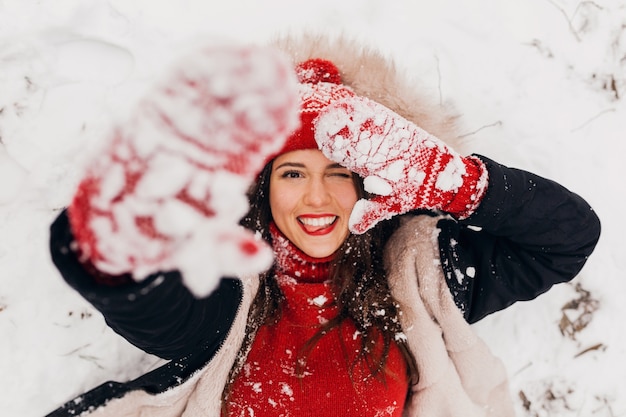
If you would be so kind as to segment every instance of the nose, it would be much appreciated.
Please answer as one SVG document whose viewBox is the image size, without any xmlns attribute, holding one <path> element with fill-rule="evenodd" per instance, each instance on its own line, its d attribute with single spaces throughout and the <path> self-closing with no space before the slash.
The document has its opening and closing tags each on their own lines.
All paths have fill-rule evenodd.
<svg viewBox="0 0 626 417">
<path fill-rule="evenodd" d="M 308 205 L 314 207 L 319 207 L 329 203 L 331 198 L 330 193 L 326 185 L 323 180 L 319 179 L 311 179 L 308 183 L 307 189 L 304 195 L 304 202 Z"/>
</svg>

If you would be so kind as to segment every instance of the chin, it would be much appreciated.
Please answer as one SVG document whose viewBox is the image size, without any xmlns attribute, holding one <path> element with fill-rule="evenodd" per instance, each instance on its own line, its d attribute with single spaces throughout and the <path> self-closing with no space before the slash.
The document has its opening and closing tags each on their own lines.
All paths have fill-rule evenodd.
<svg viewBox="0 0 626 417">
<path fill-rule="evenodd" d="M 308 255 L 315 258 L 325 258 L 331 256 L 337 252 L 341 246 L 342 245 L 337 245 L 339 246 L 324 249 L 318 248 L 308 251 L 310 252 L 304 252 Z"/>
</svg>

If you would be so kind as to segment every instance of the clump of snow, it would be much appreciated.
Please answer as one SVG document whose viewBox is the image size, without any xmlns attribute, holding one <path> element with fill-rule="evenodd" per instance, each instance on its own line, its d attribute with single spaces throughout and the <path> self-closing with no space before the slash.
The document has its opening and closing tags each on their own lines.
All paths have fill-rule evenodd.
<svg viewBox="0 0 626 417">
<path fill-rule="evenodd" d="M 318 307 L 323 307 L 328 301 L 328 297 L 327 297 L 323 294 L 309 300 L 310 303 Z"/>
<path fill-rule="evenodd" d="M 364 178 L 364 189 L 368 192 L 374 194 L 385 196 L 391 195 L 393 191 L 393 187 L 391 186 L 389 182 L 378 176 L 372 175 Z"/>
<path fill-rule="evenodd" d="M 476 273 L 476 268 L 474 267 L 467 267 L 465 273 L 466 276 L 472 278 L 474 278 Z"/>
<path fill-rule="evenodd" d="M 459 157 L 456 157 L 449 161 L 441 173 L 437 175 L 437 179 L 435 185 L 435 187 L 443 191 L 452 191 L 457 189 L 463 185 L 463 176 L 466 172 L 465 165 Z"/>
</svg>

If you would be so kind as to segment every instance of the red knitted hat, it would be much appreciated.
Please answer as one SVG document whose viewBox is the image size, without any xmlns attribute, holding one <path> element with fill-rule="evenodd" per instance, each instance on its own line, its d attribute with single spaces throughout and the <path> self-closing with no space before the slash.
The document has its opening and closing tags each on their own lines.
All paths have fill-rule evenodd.
<svg viewBox="0 0 626 417">
<path fill-rule="evenodd" d="M 269 157 L 268 161 L 282 154 L 293 151 L 308 149 L 319 149 L 314 137 L 314 122 L 320 111 L 334 101 L 356 95 L 351 89 L 341 83 L 341 79 L 338 68 L 330 61 L 317 58 L 307 60 L 298 64 L 295 68 L 297 77 L 300 84 L 300 126 L 286 141 L 283 147 L 276 153 Z"/>
</svg>

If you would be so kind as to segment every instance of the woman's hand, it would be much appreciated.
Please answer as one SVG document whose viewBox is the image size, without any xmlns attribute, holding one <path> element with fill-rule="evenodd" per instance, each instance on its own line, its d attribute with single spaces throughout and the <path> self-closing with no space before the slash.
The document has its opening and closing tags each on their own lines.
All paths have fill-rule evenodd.
<svg viewBox="0 0 626 417">
<path fill-rule="evenodd" d="M 468 217 L 477 207 L 487 187 L 487 171 L 482 161 L 474 157 L 462 157 L 440 140 L 382 105 L 363 97 L 354 96 L 332 104 L 322 111 L 315 122 L 315 138 L 325 156 L 364 177 L 365 190 L 376 195 L 370 200 L 359 200 L 353 209 L 350 220 L 350 231 L 359 234 L 365 232 L 382 220 L 417 209 L 443 210 L 459 218 Z"/>
<path fill-rule="evenodd" d="M 114 129 L 100 153 L 93 158 L 69 208 L 70 223 L 82 255 L 100 271 L 114 275 L 130 272 L 136 280 L 155 272 L 178 269 L 195 295 L 207 295 L 222 277 L 262 271 L 271 265 L 273 255 L 265 243 L 237 224 L 248 209 L 246 191 L 268 156 L 281 147 L 287 136 L 298 124 L 298 98 L 297 81 L 290 64 L 278 52 L 268 48 L 207 46 L 182 59 L 169 73 L 139 104 L 129 120 Z"/>
</svg>

